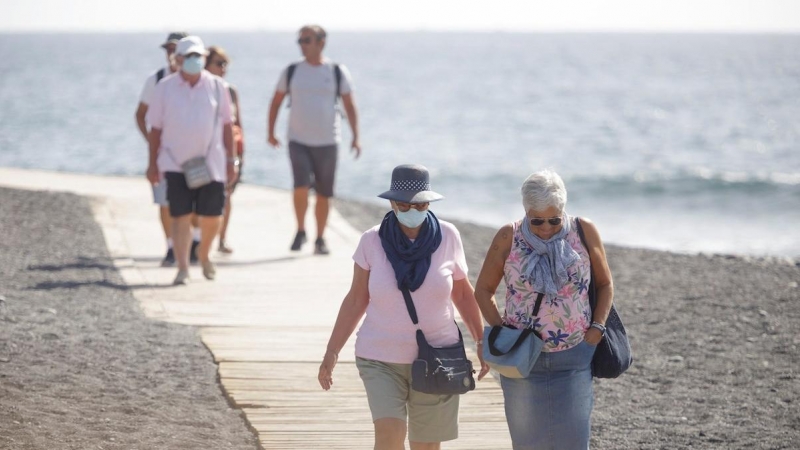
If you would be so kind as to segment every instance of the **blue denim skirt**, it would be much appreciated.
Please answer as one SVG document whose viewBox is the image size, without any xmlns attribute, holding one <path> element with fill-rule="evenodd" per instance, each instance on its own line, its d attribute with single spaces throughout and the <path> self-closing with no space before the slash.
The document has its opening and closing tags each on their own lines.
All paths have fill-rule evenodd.
<svg viewBox="0 0 800 450">
<path fill-rule="evenodd" d="M 589 449 L 590 429 L 590 418 L 593 405 L 593 393 L 591 363 L 596 347 L 585 342 L 581 343 L 565 351 L 541 353 L 529 377 L 522 379 L 514 379 L 501 376 L 501 384 L 504 394 L 506 415 L 514 450 L 585 450 Z"/>
</svg>

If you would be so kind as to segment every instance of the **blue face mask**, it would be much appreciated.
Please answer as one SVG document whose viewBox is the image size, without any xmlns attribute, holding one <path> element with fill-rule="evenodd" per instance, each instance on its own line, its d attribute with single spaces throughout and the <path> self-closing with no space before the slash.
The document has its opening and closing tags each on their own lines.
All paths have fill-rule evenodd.
<svg viewBox="0 0 800 450">
<path fill-rule="evenodd" d="M 427 217 L 427 210 L 423 211 L 419 211 L 414 208 L 410 208 L 408 211 L 404 212 L 395 209 L 394 212 L 399 222 L 405 226 L 409 228 L 416 228 L 422 225 Z"/>
<path fill-rule="evenodd" d="M 198 74 L 202 71 L 204 67 L 205 61 L 204 57 L 198 56 L 194 56 L 185 58 L 182 67 L 182 71 L 190 75 L 194 75 Z"/>
</svg>

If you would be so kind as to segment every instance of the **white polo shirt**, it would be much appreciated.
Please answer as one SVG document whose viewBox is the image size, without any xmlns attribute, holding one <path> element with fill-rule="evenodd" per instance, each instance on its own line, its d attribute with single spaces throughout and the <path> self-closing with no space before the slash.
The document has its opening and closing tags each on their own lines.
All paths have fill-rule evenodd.
<svg viewBox="0 0 800 450">
<path fill-rule="evenodd" d="M 288 140 L 309 146 L 323 146 L 334 145 L 341 140 L 340 133 L 341 121 L 336 104 L 336 85 L 333 64 L 330 60 L 325 59 L 321 65 L 315 66 L 305 61 L 297 63 L 291 81 L 291 87 L 288 91 L 291 99 L 291 104 L 288 129 Z M 340 94 L 344 95 L 352 93 L 352 81 L 350 73 L 345 66 L 338 64 L 342 74 L 340 85 Z M 283 70 L 275 90 L 282 93 L 287 93 L 288 68 Z"/>
<path fill-rule="evenodd" d="M 180 72 L 167 76 L 156 85 L 148 110 L 146 118 L 151 127 L 162 130 L 161 143 L 158 154 L 157 164 L 160 172 L 183 172 L 179 164 L 198 156 L 206 156 L 209 169 L 215 181 L 225 182 L 227 173 L 227 156 L 222 140 L 222 125 L 231 123 L 231 102 L 229 92 L 221 78 L 203 70 L 197 84 L 193 86 L 183 79 Z M 219 118 L 215 129 L 214 125 L 215 112 Z"/>
<path fill-rule="evenodd" d="M 140 94 L 139 101 L 145 105 L 149 105 L 155 88 L 159 81 L 157 78 L 159 72 L 163 70 L 163 75 L 162 80 L 171 74 L 170 68 L 168 66 L 152 73 L 146 80 Z"/>
</svg>

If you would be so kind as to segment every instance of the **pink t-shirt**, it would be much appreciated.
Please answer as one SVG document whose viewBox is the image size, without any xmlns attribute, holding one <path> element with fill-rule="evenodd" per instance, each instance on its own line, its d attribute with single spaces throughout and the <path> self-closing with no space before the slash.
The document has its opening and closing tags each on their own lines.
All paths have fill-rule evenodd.
<svg viewBox="0 0 800 450">
<path fill-rule="evenodd" d="M 355 356 L 391 363 L 411 364 L 417 356 L 416 327 L 410 319 L 401 291 L 398 289 L 394 271 L 383 249 L 378 231 L 379 225 L 363 233 L 353 257 L 355 263 L 369 272 L 369 288 L 370 300 L 363 323 L 357 333 Z M 454 309 L 451 297 L 453 281 L 467 278 L 467 267 L 460 235 L 456 228 L 447 222 L 441 220 L 442 242 L 431 258 L 431 265 L 422 285 L 411 294 L 423 333 L 430 344 L 436 346 L 450 345 L 458 341 L 458 331 L 454 319 Z"/>
</svg>

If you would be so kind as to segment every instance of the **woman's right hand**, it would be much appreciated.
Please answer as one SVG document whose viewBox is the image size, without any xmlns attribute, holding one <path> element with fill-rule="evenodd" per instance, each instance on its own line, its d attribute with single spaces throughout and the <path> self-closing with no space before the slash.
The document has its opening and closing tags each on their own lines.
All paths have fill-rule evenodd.
<svg viewBox="0 0 800 450">
<path fill-rule="evenodd" d="M 334 368 L 338 360 L 338 354 L 332 351 L 327 350 L 319 369 L 318 379 L 321 386 L 326 391 L 330 389 L 333 385 L 332 374 Z"/>
</svg>

